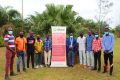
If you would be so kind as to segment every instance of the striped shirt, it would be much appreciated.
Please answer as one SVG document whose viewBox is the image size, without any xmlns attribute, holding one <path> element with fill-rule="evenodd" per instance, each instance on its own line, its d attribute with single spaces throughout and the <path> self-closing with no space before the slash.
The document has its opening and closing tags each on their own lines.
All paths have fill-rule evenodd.
<svg viewBox="0 0 120 80">
<path fill-rule="evenodd" d="M 15 37 L 12 35 L 6 34 L 4 38 L 4 40 L 6 43 L 7 41 L 10 48 L 15 48 Z"/>
<path fill-rule="evenodd" d="M 96 52 L 101 50 L 102 48 L 102 40 L 99 38 L 97 41 L 96 37 L 93 41 L 92 46 L 92 50 Z"/>
</svg>

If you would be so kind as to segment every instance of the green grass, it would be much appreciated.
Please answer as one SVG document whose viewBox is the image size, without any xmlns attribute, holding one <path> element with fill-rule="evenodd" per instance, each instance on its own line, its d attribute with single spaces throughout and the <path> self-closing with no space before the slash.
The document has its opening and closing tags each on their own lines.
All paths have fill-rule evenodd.
<svg viewBox="0 0 120 80">
<path fill-rule="evenodd" d="M 101 72 L 99 73 L 96 71 L 90 71 L 89 69 L 85 69 L 82 67 L 77 63 L 75 66 L 76 67 L 70 68 L 44 68 L 34 69 L 36 70 L 31 69 L 27 70 L 27 72 L 26 73 L 21 71 L 21 73 L 14 77 L 10 77 L 13 79 L 11 80 L 120 80 L 120 39 L 116 39 L 115 45 L 114 58 L 114 69 L 113 76 L 109 76 L 109 74 L 108 73 L 104 74 Z M 0 80 L 3 80 L 4 78 L 4 74 L 5 72 L 4 73 L 5 68 L 4 70 L 5 62 L 5 48 L 0 48 Z M 16 72 L 16 59 L 15 57 L 15 62 L 14 69 Z M 102 55 L 102 70 L 103 72 L 103 53 Z"/>
</svg>

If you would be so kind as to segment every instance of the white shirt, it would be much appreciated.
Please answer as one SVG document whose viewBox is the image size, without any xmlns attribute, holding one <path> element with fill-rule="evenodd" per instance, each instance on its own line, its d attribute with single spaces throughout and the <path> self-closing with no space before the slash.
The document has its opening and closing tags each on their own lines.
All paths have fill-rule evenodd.
<svg viewBox="0 0 120 80">
<path fill-rule="evenodd" d="M 85 50 L 86 37 L 83 36 L 82 38 L 80 37 L 77 38 L 77 42 L 79 45 L 79 50 Z"/>
</svg>

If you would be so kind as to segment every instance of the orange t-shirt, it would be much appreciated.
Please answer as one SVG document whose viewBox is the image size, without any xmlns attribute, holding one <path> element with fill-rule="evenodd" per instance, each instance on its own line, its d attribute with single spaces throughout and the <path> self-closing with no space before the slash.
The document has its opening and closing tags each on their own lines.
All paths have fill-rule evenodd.
<svg viewBox="0 0 120 80">
<path fill-rule="evenodd" d="M 24 38 L 17 37 L 15 43 L 17 44 L 17 48 L 16 46 L 17 50 L 24 51 L 26 50 L 26 44 L 27 42 L 26 38 L 22 37 Z"/>
</svg>

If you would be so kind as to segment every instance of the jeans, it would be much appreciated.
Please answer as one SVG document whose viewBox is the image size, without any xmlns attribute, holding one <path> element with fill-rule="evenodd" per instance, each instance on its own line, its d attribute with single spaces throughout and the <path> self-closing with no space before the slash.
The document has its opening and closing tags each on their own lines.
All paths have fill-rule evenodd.
<svg viewBox="0 0 120 80">
<path fill-rule="evenodd" d="M 22 57 L 22 60 L 23 70 L 26 69 L 25 66 L 25 53 L 23 52 L 19 52 L 16 54 L 18 54 L 17 67 L 17 71 L 20 71 L 20 61 Z"/>
<path fill-rule="evenodd" d="M 86 65 L 86 55 L 85 50 L 79 50 L 79 58 L 80 64 Z"/>
<path fill-rule="evenodd" d="M 93 51 L 88 51 L 86 52 L 87 56 L 87 66 L 92 67 L 94 67 L 94 55 Z"/>
<path fill-rule="evenodd" d="M 68 65 L 74 65 L 75 61 L 75 53 L 73 51 L 69 51 L 68 54 Z"/>
<path fill-rule="evenodd" d="M 42 65 L 42 55 L 43 57 L 42 53 L 36 53 L 35 56 L 35 61 L 36 67 L 38 65 Z"/>
<path fill-rule="evenodd" d="M 97 51 L 99 52 L 95 52 L 94 55 L 94 62 L 95 60 L 94 66 L 95 64 L 94 68 L 97 69 L 97 61 L 98 63 L 98 70 L 101 70 L 101 51 Z"/>
</svg>

